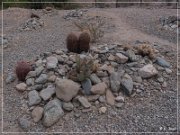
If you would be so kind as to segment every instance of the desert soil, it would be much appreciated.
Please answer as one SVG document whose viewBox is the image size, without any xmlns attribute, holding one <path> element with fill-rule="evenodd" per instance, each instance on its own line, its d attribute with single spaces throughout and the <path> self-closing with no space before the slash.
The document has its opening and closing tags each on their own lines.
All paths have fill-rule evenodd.
<svg viewBox="0 0 180 135">
<path fill-rule="evenodd" d="M 173 132 L 172 130 L 178 130 L 177 123 L 177 86 L 177 67 L 176 69 L 177 61 L 177 36 L 175 32 L 163 30 L 159 29 L 159 18 L 163 16 L 176 15 L 176 9 L 141 9 L 143 8 L 96 9 L 88 9 L 88 14 L 93 16 L 98 15 L 108 18 L 107 20 L 110 25 L 106 30 L 104 37 L 97 43 L 92 45 L 119 43 L 133 44 L 138 40 L 157 44 L 161 46 L 162 55 L 165 51 L 169 51 L 175 54 L 170 57 L 166 57 L 168 61 L 170 61 L 173 66 L 173 72 L 170 76 L 171 78 L 168 87 L 161 91 L 155 90 L 147 91 L 144 95 L 132 97 L 127 97 L 125 101 L 125 105 L 121 110 L 114 107 L 108 108 L 107 114 L 98 114 L 98 111 L 85 113 L 81 114 L 80 118 L 75 118 L 73 112 L 69 113 L 61 119 L 60 119 L 58 123 L 49 128 L 44 128 L 41 123 L 38 123 L 31 128 L 30 131 L 35 132 L 112 132 Z M 45 25 L 42 29 L 19 32 L 18 27 L 28 19 L 32 10 L 28 9 L 11 8 L 3 11 L 3 24 L 4 31 L 3 35 L 9 38 L 9 42 L 8 47 L 4 49 L 3 60 L 4 78 L 6 78 L 8 72 L 13 72 L 17 61 L 22 60 L 32 60 L 41 53 L 51 51 L 58 49 L 65 48 L 65 41 L 67 34 L 73 31 L 77 31 L 72 22 L 63 19 L 63 15 L 70 11 L 64 10 L 59 10 L 53 14 L 44 14 L 41 10 L 33 11 L 41 17 Z M 3 132 L 22 132 L 22 129 L 19 127 L 17 119 L 25 114 L 20 108 L 22 107 L 22 94 L 15 90 L 16 81 L 8 85 L 3 82 L 4 85 L 3 90 Z"/>
</svg>

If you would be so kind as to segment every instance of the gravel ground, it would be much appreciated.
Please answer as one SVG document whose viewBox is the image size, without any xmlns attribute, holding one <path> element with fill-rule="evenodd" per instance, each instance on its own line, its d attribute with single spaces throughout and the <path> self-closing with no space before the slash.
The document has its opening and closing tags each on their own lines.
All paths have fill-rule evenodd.
<svg viewBox="0 0 180 135">
<path fill-rule="evenodd" d="M 176 34 L 164 31 L 158 32 L 156 25 L 160 16 L 174 15 L 177 11 L 174 9 L 156 9 L 152 10 L 148 9 L 130 8 L 122 8 L 118 9 L 89 9 L 88 13 L 91 15 L 96 14 L 110 18 L 108 23 L 113 24 L 107 31 L 102 39 L 97 44 L 118 42 L 133 43 L 137 40 L 142 41 L 148 41 L 151 43 L 155 42 L 161 46 L 159 49 L 165 56 L 165 50 L 174 53 L 174 55 L 164 57 L 173 64 L 173 72 L 169 78 L 168 87 L 162 91 L 147 89 L 144 95 L 127 98 L 125 105 L 122 109 L 112 108 L 108 108 L 107 114 L 103 115 L 98 114 L 97 111 L 80 114 L 82 116 L 76 119 L 73 112 L 69 113 L 64 117 L 55 125 L 49 128 L 44 128 L 41 123 L 35 125 L 29 130 L 36 132 L 51 132 L 55 131 L 60 132 L 166 132 L 171 132 L 168 128 L 175 128 L 177 131 L 177 105 L 176 70 Z M 23 59 L 31 60 L 41 53 L 65 47 L 65 39 L 67 34 L 73 30 L 76 31 L 78 30 L 73 26 L 71 21 L 66 21 L 61 16 L 68 12 L 63 10 L 50 14 L 45 14 L 41 11 L 36 11 L 41 17 L 45 24 L 44 28 L 36 30 L 19 32 L 17 29 L 20 25 L 27 20 L 30 14 L 30 10 L 13 8 L 4 11 L 4 35 L 10 38 L 9 47 L 4 50 L 4 76 L 6 77 L 7 73 L 14 70 L 16 62 Z M 19 132 L 23 131 L 19 127 L 17 121 L 18 118 L 26 113 L 21 110 L 22 102 L 21 104 L 22 93 L 17 92 L 14 87 L 17 83 L 17 79 L 15 82 L 8 85 L 4 84 L 4 118 L 3 116 L 4 124 L 3 132 Z"/>
</svg>

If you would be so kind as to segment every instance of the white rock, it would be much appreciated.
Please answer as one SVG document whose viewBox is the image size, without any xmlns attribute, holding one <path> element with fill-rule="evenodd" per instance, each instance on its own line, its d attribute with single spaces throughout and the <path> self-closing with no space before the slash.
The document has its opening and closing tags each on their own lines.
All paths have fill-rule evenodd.
<svg viewBox="0 0 180 135">
<path fill-rule="evenodd" d="M 58 63 L 58 59 L 55 57 L 51 56 L 47 58 L 47 69 L 52 69 L 56 68 Z"/>
<path fill-rule="evenodd" d="M 16 89 L 19 91 L 25 91 L 27 87 L 28 86 L 24 83 L 21 83 L 16 85 Z"/>
<path fill-rule="evenodd" d="M 116 53 L 116 61 L 119 63 L 126 63 L 128 61 L 128 57 L 127 57 L 121 53 Z"/>
<path fill-rule="evenodd" d="M 146 65 L 139 70 L 139 75 L 143 78 L 150 78 L 158 74 L 158 72 L 155 67 L 151 64 L 147 64 L 149 65 Z"/>
</svg>

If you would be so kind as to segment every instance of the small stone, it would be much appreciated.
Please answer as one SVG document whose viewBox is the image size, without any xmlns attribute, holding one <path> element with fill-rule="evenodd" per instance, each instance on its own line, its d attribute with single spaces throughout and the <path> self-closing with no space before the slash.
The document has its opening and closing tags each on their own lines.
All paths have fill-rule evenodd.
<svg viewBox="0 0 180 135">
<path fill-rule="evenodd" d="M 107 64 L 102 65 L 104 66 L 99 67 L 100 70 L 107 71 L 110 75 L 110 73 L 114 72 L 114 68 L 112 66 L 108 66 Z"/>
<path fill-rule="evenodd" d="M 118 108 L 122 108 L 124 105 L 124 103 L 117 103 L 114 105 Z"/>
<path fill-rule="evenodd" d="M 34 84 L 34 78 L 29 78 L 26 80 L 26 84 L 29 86 L 35 85 Z"/>
<path fill-rule="evenodd" d="M 93 86 L 92 85 L 91 91 L 93 94 L 97 94 L 102 95 L 105 93 L 107 86 L 104 82 L 100 83 L 99 83 Z"/>
<path fill-rule="evenodd" d="M 28 86 L 24 83 L 21 83 L 16 85 L 16 89 L 19 91 L 25 91 L 27 87 Z"/>
<path fill-rule="evenodd" d="M 8 84 L 15 81 L 15 78 L 16 80 L 15 74 L 11 73 L 8 73 L 5 83 L 6 81 L 6 84 Z"/>
<path fill-rule="evenodd" d="M 87 108 L 91 107 L 91 105 L 88 101 L 87 98 L 83 97 L 79 97 L 78 100 L 81 104 L 83 107 Z"/>
<path fill-rule="evenodd" d="M 41 119 L 42 118 L 44 109 L 41 107 L 35 107 L 32 112 L 32 117 L 34 122 L 39 122 Z"/>
<path fill-rule="evenodd" d="M 46 64 L 47 69 L 55 69 L 56 68 L 58 63 L 58 59 L 55 57 L 51 56 L 47 58 L 47 66 Z"/>
<path fill-rule="evenodd" d="M 54 93 L 55 95 L 55 87 L 51 85 L 50 85 L 45 89 L 41 90 L 40 95 L 41 98 L 46 101 L 51 98 Z"/>
<path fill-rule="evenodd" d="M 56 79 L 57 78 L 56 75 L 53 75 L 49 77 L 48 80 L 50 82 L 54 82 Z"/>
<path fill-rule="evenodd" d="M 45 67 L 41 66 L 35 69 L 36 78 L 37 77 L 43 72 L 44 68 Z M 34 73 L 32 72 L 31 73 L 34 77 Z"/>
<path fill-rule="evenodd" d="M 102 82 L 101 81 L 97 75 L 93 73 L 93 74 L 90 75 L 90 78 L 93 84 L 97 84 Z"/>
<path fill-rule="evenodd" d="M 108 75 L 106 71 L 97 71 L 97 76 L 100 77 L 107 77 Z"/>
<path fill-rule="evenodd" d="M 117 63 L 121 63 L 122 64 L 127 62 L 128 61 L 128 57 L 127 57 L 121 53 L 116 53 L 116 59 Z"/>
<path fill-rule="evenodd" d="M 127 78 L 123 78 L 125 79 L 122 79 L 121 84 L 122 89 L 126 94 L 130 96 L 132 93 L 133 87 L 133 83 L 132 79 Z"/>
<path fill-rule="evenodd" d="M 43 87 L 43 85 L 41 84 L 37 84 L 35 85 L 30 89 L 33 90 L 37 90 L 38 91 L 42 89 Z"/>
<path fill-rule="evenodd" d="M 172 70 L 168 68 L 165 68 L 165 70 L 167 74 L 171 74 L 172 72 Z"/>
<path fill-rule="evenodd" d="M 41 74 L 35 81 L 35 83 L 42 84 L 46 83 L 47 79 L 47 75 L 45 74 Z"/>
<path fill-rule="evenodd" d="M 165 80 L 161 77 L 159 77 L 158 79 L 157 77 L 158 82 L 163 83 L 164 81 Z"/>
<path fill-rule="evenodd" d="M 138 83 L 142 83 L 143 80 L 142 79 L 140 76 L 133 76 L 133 81 Z"/>
<path fill-rule="evenodd" d="M 40 58 L 39 60 L 35 62 L 35 63 L 37 67 L 41 66 L 43 62 L 42 61 Z"/>
<path fill-rule="evenodd" d="M 86 95 L 90 95 L 91 94 L 91 90 L 92 86 L 91 81 L 90 79 L 87 79 L 81 82 L 81 83 L 83 90 L 85 94 Z"/>
<path fill-rule="evenodd" d="M 106 101 L 104 94 L 103 96 L 100 96 L 98 100 L 102 103 L 105 103 Z"/>
<path fill-rule="evenodd" d="M 28 120 L 29 119 L 24 116 L 20 118 L 19 119 L 18 121 L 21 128 L 26 131 L 30 128 L 32 124 L 30 124 L 32 123 Z"/>
<path fill-rule="evenodd" d="M 57 58 L 59 63 L 64 63 L 64 58 L 61 56 L 57 56 Z"/>
<path fill-rule="evenodd" d="M 41 102 L 41 98 L 39 96 L 38 92 L 35 90 L 31 91 L 28 93 L 28 100 L 29 106 L 31 106 L 39 104 Z"/>
<path fill-rule="evenodd" d="M 109 61 L 115 61 L 115 56 L 111 54 L 110 55 L 108 58 Z"/>
<path fill-rule="evenodd" d="M 31 78 L 37 77 L 36 76 L 36 71 L 32 71 L 28 72 L 28 73 L 26 77 L 26 79 Z"/>
<path fill-rule="evenodd" d="M 134 62 L 138 61 L 138 57 L 135 55 L 134 51 L 130 50 L 127 50 L 125 53 L 125 54 L 129 59 L 130 61 Z"/>
<path fill-rule="evenodd" d="M 163 67 L 169 68 L 171 66 L 170 63 L 163 59 L 164 58 L 157 57 L 156 62 L 157 64 Z"/>
<path fill-rule="evenodd" d="M 107 90 L 106 93 L 106 100 L 108 104 L 113 106 L 115 103 L 115 98 L 113 94 L 110 90 Z"/>
<path fill-rule="evenodd" d="M 162 87 L 166 88 L 167 86 L 167 82 L 163 82 Z"/>
<path fill-rule="evenodd" d="M 125 100 L 123 96 L 117 96 L 115 99 L 115 101 L 120 102 L 124 102 Z"/>
<path fill-rule="evenodd" d="M 77 83 L 71 80 L 67 79 L 63 79 L 57 78 L 55 83 L 56 85 L 56 90 L 55 88 L 56 94 L 56 96 L 60 99 L 66 102 L 69 102 L 72 98 L 76 96 L 80 88 L 80 85 Z"/>
<path fill-rule="evenodd" d="M 98 99 L 100 95 L 91 95 L 87 97 L 87 98 L 89 102 L 93 102 L 97 100 Z"/>
<path fill-rule="evenodd" d="M 99 110 L 100 115 L 101 114 L 105 114 L 107 110 L 107 108 L 105 107 L 100 107 Z"/>
<path fill-rule="evenodd" d="M 61 102 L 57 99 L 55 99 L 50 101 L 45 105 L 44 110 L 44 116 L 42 121 L 44 126 L 46 127 L 50 127 L 51 126 L 57 122 L 58 122 L 59 119 L 64 115 L 64 111 L 63 111 L 61 106 L 62 106 Z"/>
<path fill-rule="evenodd" d="M 62 106 L 64 110 L 68 111 L 72 111 L 74 107 L 72 103 L 70 102 L 63 102 Z"/>
<path fill-rule="evenodd" d="M 143 78 L 150 78 L 158 74 L 158 72 L 153 65 L 149 64 L 147 65 L 146 65 L 139 70 L 139 75 Z"/>
</svg>

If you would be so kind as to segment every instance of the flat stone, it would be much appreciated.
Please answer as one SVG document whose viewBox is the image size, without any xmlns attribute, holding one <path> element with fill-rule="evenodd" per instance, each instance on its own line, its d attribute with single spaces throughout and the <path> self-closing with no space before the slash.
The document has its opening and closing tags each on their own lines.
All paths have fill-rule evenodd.
<svg viewBox="0 0 180 135">
<path fill-rule="evenodd" d="M 67 79 L 63 79 L 57 78 L 55 83 L 56 85 L 56 90 L 55 88 L 56 94 L 56 96 L 60 99 L 66 102 L 69 102 L 72 98 L 76 96 L 80 88 L 80 85 L 77 83 L 71 80 Z"/>
<path fill-rule="evenodd" d="M 57 99 L 55 99 L 50 101 L 45 105 L 44 109 L 44 113 L 43 120 L 42 119 L 43 124 L 45 127 L 49 127 L 56 123 L 56 121 L 57 123 L 59 119 L 64 115 L 64 111 L 62 110 L 62 106 L 61 102 Z"/>
<path fill-rule="evenodd" d="M 127 62 L 128 61 L 128 57 L 127 57 L 121 53 L 116 53 L 116 59 L 117 63 L 121 63 L 122 64 Z"/>
<path fill-rule="evenodd" d="M 47 69 L 55 69 L 56 68 L 58 63 L 58 59 L 55 57 L 51 56 L 47 58 L 47 66 L 46 64 Z"/>
<path fill-rule="evenodd" d="M 28 86 L 24 83 L 21 83 L 16 85 L 16 89 L 19 91 L 25 91 L 27 87 Z"/>
<path fill-rule="evenodd" d="M 41 98 L 39 96 L 38 92 L 35 90 L 31 91 L 28 93 L 28 100 L 29 106 L 31 106 L 39 104 L 41 102 Z"/>
<path fill-rule="evenodd" d="M 97 75 L 93 73 L 93 74 L 90 75 L 90 78 L 93 84 L 97 84 L 102 82 L 101 81 Z"/>
<path fill-rule="evenodd" d="M 115 103 L 115 98 L 113 94 L 110 90 L 107 90 L 106 93 L 106 100 L 108 104 L 113 106 Z"/>
<path fill-rule="evenodd" d="M 55 87 L 51 85 L 50 85 L 45 89 L 41 90 L 40 95 L 41 98 L 46 101 L 51 98 L 54 93 L 55 95 Z"/>
<path fill-rule="evenodd" d="M 107 88 L 107 85 L 103 82 L 101 83 L 99 83 L 93 86 L 92 85 L 91 91 L 93 94 L 97 94 L 102 95 L 104 94 Z"/>
<path fill-rule="evenodd" d="M 79 97 L 78 100 L 81 104 L 83 107 L 87 108 L 91 107 L 91 105 L 88 101 L 87 98 L 83 97 Z"/>
<path fill-rule="evenodd" d="M 39 122 L 41 119 L 42 118 L 44 109 L 41 107 L 35 107 L 32 112 L 31 116 L 32 116 L 34 122 Z"/>
<path fill-rule="evenodd" d="M 164 58 L 157 57 L 156 59 L 156 63 L 161 66 L 164 67 L 169 68 L 171 66 L 170 63 L 163 59 Z"/>
<path fill-rule="evenodd" d="M 143 78 L 150 78 L 158 74 L 158 72 L 152 64 L 147 64 L 149 65 L 146 65 L 139 70 L 139 75 Z"/>
</svg>

